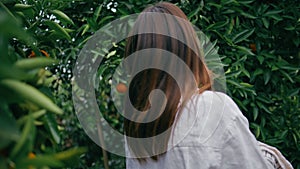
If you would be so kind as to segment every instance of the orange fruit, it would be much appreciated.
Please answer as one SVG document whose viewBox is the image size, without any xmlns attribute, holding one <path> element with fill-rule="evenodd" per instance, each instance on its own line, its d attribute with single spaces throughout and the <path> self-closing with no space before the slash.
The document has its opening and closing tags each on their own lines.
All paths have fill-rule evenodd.
<svg viewBox="0 0 300 169">
<path fill-rule="evenodd" d="M 252 52 L 256 52 L 257 48 L 256 50 L 256 45 L 253 43 L 248 46 L 250 47 Z"/>
<path fill-rule="evenodd" d="M 127 90 L 127 86 L 123 83 L 119 83 L 118 85 L 117 83 L 116 90 L 120 93 L 125 93 Z"/>
<path fill-rule="evenodd" d="M 49 54 L 44 50 L 40 50 L 41 54 L 42 54 L 46 57 L 49 57 Z M 36 55 L 34 51 L 31 51 L 30 56 L 29 54 L 28 58 L 32 58 L 36 57 Z"/>
<path fill-rule="evenodd" d="M 42 50 L 39 51 L 46 57 L 49 57 L 49 55 L 46 51 Z"/>
<path fill-rule="evenodd" d="M 28 158 L 31 159 L 35 158 L 37 156 L 33 153 L 31 151 L 28 155 Z"/>
</svg>

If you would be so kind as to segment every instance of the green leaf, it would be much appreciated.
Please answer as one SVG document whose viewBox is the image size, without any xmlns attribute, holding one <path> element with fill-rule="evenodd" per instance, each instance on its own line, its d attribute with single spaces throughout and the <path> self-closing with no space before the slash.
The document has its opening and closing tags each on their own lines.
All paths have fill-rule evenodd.
<svg viewBox="0 0 300 169">
<path fill-rule="evenodd" d="M 282 70 L 278 70 L 292 83 L 296 83 L 295 82 L 289 74 Z"/>
<path fill-rule="evenodd" d="M 40 68 L 45 68 L 47 66 L 53 66 L 53 65 L 58 63 L 58 60 L 56 60 L 51 58 L 39 57 L 35 57 L 37 58 L 24 59 L 18 60 L 15 64 L 14 66 L 17 68 L 25 70 L 30 70 Z"/>
<path fill-rule="evenodd" d="M 189 18 L 190 19 L 194 16 L 198 14 L 199 12 L 203 7 L 203 0 L 200 2 L 202 3 L 197 3 L 200 5 L 186 16 Z"/>
<path fill-rule="evenodd" d="M 262 64 L 264 60 L 264 56 L 258 55 L 257 58 L 260 64 Z"/>
<path fill-rule="evenodd" d="M 262 109 L 266 112 L 270 114 L 272 114 L 272 113 L 265 105 L 258 101 L 256 101 L 256 103 L 258 106 L 258 107 Z"/>
<path fill-rule="evenodd" d="M 34 126 L 33 119 L 32 117 L 29 117 L 24 127 L 21 135 L 20 138 L 17 143 L 13 148 L 10 154 L 10 157 L 13 158 L 18 154 L 21 149 L 23 150 L 22 151 L 30 151 L 25 149 L 27 149 L 30 147 L 26 147 L 23 149 L 22 148 L 24 144 L 29 141 L 30 135 L 34 134 L 33 133 L 34 128 L 35 130 Z"/>
<path fill-rule="evenodd" d="M 253 16 L 253 15 L 242 11 L 241 14 L 242 15 L 246 17 L 247 18 L 252 19 L 256 19 L 258 17 Z"/>
<path fill-rule="evenodd" d="M 269 28 L 269 24 L 270 24 L 269 20 L 265 18 L 262 18 L 263 24 L 266 28 Z"/>
<path fill-rule="evenodd" d="M 239 76 L 241 72 L 242 74 L 242 71 L 240 70 L 239 71 L 231 72 L 230 71 L 226 72 L 226 78 L 230 78 L 234 77 L 235 78 Z"/>
<path fill-rule="evenodd" d="M 103 17 L 99 22 L 98 25 L 102 25 L 103 24 L 108 20 L 112 18 L 115 18 L 115 16 L 107 16 Z"/>
<path fill-rule="evenodd" d="M 257 118 L 259 113 L 258 112 L 258 108 L 257 107 L 253 107 L 253 119 L 255 122 Z"/>
<path fill-rule="evenodd" d="M 288 133 L 288 130 L 283 130 L 285 131 L 281 132 L 281 134 L 279 138 L 281 139 L 285 139 Z"/>
<path fill-rule="evenodd" d="M 290 91 L 289 90 L 288 97 L 297 96 L 299 95 L 300 88 L 295 88 L 297 89 L 294 89 Z"/>
<path fill-rule="evenodd" d="M 107 60 L 109 57 L 110 59 L 110 57 L 115 55 L 116 54 L 116 50 L 112 51 L 106 55 Z"/>
<path fill-rule="evenodd" d="M 20 125 L 21 125 L 27 121 L 29 117 L 30 119 L 31 115 L 34 120 L 44 115 L 45 113 L 46 115 L 46 110 L 42 109 L 42 110 L 37 111 L 33 113 L 26 115 L 23 116 L 17 120 L 17 124 Z"/>
<path fill-rule="evenodd" d="M 271 77 L 271 71 L 265 71 L 263 75 L 264 75 L 264 84 L 266 85 L 269 81 Z"/>
<path fill-rule="evenodd" d="M 226 82 L 235 86 L 239 88 L 242 88 L 242 85 L 239 83 L 229 79 L 227 80 L 226 81 Z"/>
<path fill-rule="evenodd" d="M 254 123 L 250 123 L 250 127 L 254 129 L 255 132 L 254 133 L 256 138 L 258 138 L 261 132 L 260 127 L 259 125 Z"/>
<path fill-rule="evenodd" d="M 44 23 L 57 33 L 59 35 L 60 35 L 70 41 L 71 41 L 71 37 L 64 28 L 63 28 L 57 23 L 49 20 L 45 20 L 47 21 L 44 21 Z"/>
<path fill-rule="evenodd" d="M 233 0 L 221 0 L 221 4 L 224 5 L 228 5 L 228 4 L 232 5 L 236 5 L 237 3 L 237 1 Z"/>
<path fill-rule="evenodd" d="M 214 55 L 212 54 L 217 54 L 218 50 L 218 47 L 216 47 L 217 40 L 216 40 L 212 43 L 211 44 L 208 38 L 204 39 L 206 36 L 204 35 L 205 37 L 201 38 L 202 45 L 204 50 L 204 57 L 207 59 L 211 58 L 208 56 Z M 203 33 L 201 34 L 203 35 Z"/>
<path fill-rule="evenodd" d="M 296 67 L 292 65 L 283 65 L 277 64 L 277 65 L 280 69 L 284 69 L 288 70 L 297 71 L 300 69 L 299 67 Z"/>
<path fill-rule="evenodd" d="M 294 141 L 294 143 L 297 145 L 298 144 L 298 140 L 296 135 L 294 133 L 292 134 Z"/>
<path fill-rule="evenodd" d="M 22 41 L 28 45 L 31 46 L 33 46 L 34 40 L 34 38 L 32 37 L 23 29 L 22 28 L 18 21 L 11 16 L 6 13 L 5 13 L 2 11 L 0 11 L 0 38 L 3 34 L 4 35 L 7 37 L 14 37 Z"/>
<path fill-rule="evenodd" d="M 72 158 L 82 154 L 86 152 L 87 150 L 86 148 L 82 147 L 78 148 L 74 148 L 61 152 L 55 154 L 54 157 L 59 160 L 65 160 L 72 159 Z"/>
<path fill-rule="evenodd" d="M 95 12 L 93 17 L 95 18 L 93 19 L 97 20 L 99 17 L 102 10 L 103 5 L 100 5 L 100 6 L 96 8 Z"/>
<path fill-rule="evenodd" d="M 257 70 L 256 68 L 253 74 L 253 76 L 257 76 L 258 75 L 263 74 L 264 71 L 262 69 L 258 68 Z"/>
<path fill-rule="evenodd" d="M 47 166 L 50 167 L 62 168 L 64 165 L 64 164 L 53 156 L 47 155 L 37 155 L 36 157 L 29 159 L 30 158 L 26 158 L 22 160 L 16 164 L 17 168 L 32 168 L 32 166 L 40 168 Z"/>
<path fill-rule="evenodd" d="M 240 26 L 240 20 L 238 16 L 236 16 L 235 24 L 237 28 L 238 27 Z"/>
<path fill-rule="evenodd" d="M 276 138 L 271 138 L 273 139 L 268 139 L 268 141 L 267 142 L 271 144 L 278 144 L 283 142 L 284 140 Z"/>
<path fill-rule="evenodd" d="M 279 15 L 275 14 L 277 15 L 269 15 L 268 17 L 272 18 L 277 21 L 280 21 L 284 19 Z"/>
<path fill-rule="evenodd" d="M 274 11 L 269 11 L 264 14 L 266 16 L 271 16 L 277 14 L 278 14 L 284 11 L 285 10 L 272 10 Z"/>
<path fill-rule="evenodd" d="M 252 30 L 245 30 L 239 33 L 232 38 L 233 43 L 235 43 L 235 44 L 245 40 L 254 33 L 255 29 L 254 27 Z"/>
<path fill-rule="evenodd" d="M 260 95 L 256 97 L 256 99 L 263 102 L 268 104 L 273 103 L 273 101 L 266 97 Z"/>
<path fill-rule="evenodd" d="M 254 0 L 242 0 L 244 1 L 239 1 L 237 2 L 243 5 L 248 5 L 256 1 Z"/>
<path fill-rule="evenodd" d="M 8 79 L 4 79 L 0 81 L 0 85 L 5 88 L 14 92 L 20 97 L 33 103 L 50 111 L 58 114 L 62 114 L 63 113 L 61 109 L 54 104 L 50 99 L 38 90 L 35 88 L 25 83 L 14 80 Z"/>
<path fill-rule="evenodd" d="M 228 27 L 226 31 L 226 35 L 230 35 L 234 27 L 234 22 L 235 22 L 233 18 L 231 19 L 230 20 L 230 24 L 229 22 Z"/>
<path fill-rule="evenodd" d="M 51 10 L 52 15 L 53 14 L 62 22 L 68 23 L 74 25 L 74 23 L 71 18 L 68 18 L 70 17 L 66 15 L 66 14 L 59 10 L 55 9 L 56 10 Z"/>
<path fill-rule="evenodd" d="M 18 141 L 20 137 L 20 133 L 15 120 L 12 116 L 12 115 L 8 114 L 11 112 L 5 112 L 3 109 L 5 105 L 0 104 L 1 106 L 0 110 L 1 115 L 0 122 L 0 136 L 1 140 L 0 145 L 0 149 L 2 149 L 8 145 L 11 141 L 15 141 L 16 142 Z"/>
<path fill-rule="evenodd" d="M 251 56 L 256 55 L 251 51 L 252 50 L 243 46 L 236 46 L 234 47 L 238 49 L 243 53 L 249 55 L 253 55 Z"/>
<path fill-rule="evenodd" d="M 215 3 L 210 2 L 205 5 L 207 6 L 212 6 L 218 8 L 216 9 L 221 8 L 222 8 L 222 4 L 221 6 L 220 4 L 215 2 Z"/>
<path fill-rule="evenodd" d="M 15 10 L 24 10 L 29 9 L 33 7 L 33 5 L 21 4 L 15 4 L 14 7 Z"/>
<path fill-rule="evenodd" d="M 86 18 L 86 20 L 89 26 L 93 31 L 97 31 L 99 28 L 99 24 L 92 18 Z"/>
<path fill-rule="evenodd" d="M 294 31 L 296 28 L 294 26 L 290 25 L 287 26 L 283 29 L 290 31 Z"/>
<path fill-rule="evenodd" d="M 16 23 L 19 21 L 17 19 L 7 7 L 1 2 L 0 3 L 1 8 L 4 9 L 2 13 L 2 9 L 0 15 L 1 14 L 4 15 L 4 19 L 6 17 L 7 18 L 14 19 L 11 21 Z M 2 23 L 1 26 L 3 26 Z"/>
<path fill-rule="evenodd" d="M 243 87 L 252 88 L 254 86 L 248 83 L 242 82 L 240 83 Z"/>
<path fill-rule="evenodd" d="M 13 79 L 24 80 L 31 78 L 31 76 L 24 71 L 10 64 L 0 63 L 0 79 L 11 78 Z"/>
<path fill-rule="evenodd" d="M 207 30 L 215 30 L 223 27 L 227 25 L 228 23 L 229 25 L 229 19 L 228 18 L 224 21 L 217 22 L 215 23 L 210 25 L 205 28 Z"/>
<path fill-rule="evenodd" d="M 77 148 L 74 148 L 61 152 L 54 154 L 54 157 L 59 160 L 62 161 L 69 166 L 74 166 L 78 165 L 79 161 L 79 156 L 86 152 L 87 150 L 87 148 L 81 147 Z"/>
<path fill-rule="evenodd" d="M 246 111 L 248 110 L 241 100 L 235 99 L 234 100 L 240 108 Z M 245 93 L 240 90 L 237 90 L 238 92 L 242 92 L 240 93 L 243 98 L 243 96 L 244 94 Z"/>
<path fill-rule="evenodd" d="M 117 8 L 117 11 L 121 13 L 123 15 L 121 16 L 126 16 L 130 14 L 129 11 L 125 10 L 121 8 Z"/>
<path fill-rule="evenodd" d="M 44 124 L 47 129 L 51 135 L 53 140 L 54 140 L 56 144 L 59 144 L 61 140 L 59 132 L 57 127 L 58 125 L 53 115 L 54 114 L 47 114 L 46 113 L 43 119 L 44 120 Z"/>
<path fill-rule="evenodd" d="M 250 78 L 250 74 L 248 70 L 247 71 L 244 67 L 241 69 L 244 74 L 249 78 Z"/>
<path fill-rule="evenodd" d="M 84 28 L 81 34 L 82 37 L 89 29 L 91 27 L 87 24 L 86 24 L 82 26 L 84 27 L 82 28 Z"/>
</svg>

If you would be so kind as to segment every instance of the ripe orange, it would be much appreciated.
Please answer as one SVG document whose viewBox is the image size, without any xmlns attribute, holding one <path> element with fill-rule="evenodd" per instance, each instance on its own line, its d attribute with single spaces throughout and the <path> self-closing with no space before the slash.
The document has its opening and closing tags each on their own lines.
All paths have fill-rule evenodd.
<svg viewBox="0 0 300 169">
<path fill-rule="evenodd" d="M 127 87 L 124 83 L 121 83 L 117 84 L 116 88 L 119 93 L 125 93 L 127 91 Z"/>
<path fill-rule="evenodd" d="M 37 156 L 33 153 L 31 151 L 28 155 L 28 158 L 31 159 L 35 158 Z"/>
<path fill-rule="evenodd" d="M 257 51 L 256 46 L 257 45 L 253 43 L 248 46 L 251 48 L 252 52 L 256 52 Z"/>
<path fill-rule="evenodd" d="M 49 57 L 49 54 L 44 50 L 40 50 L 41 54 L 42 54 L 46 57 Z M 31 51 L 30 56 L 29 54 L 28 58 L 32 58 L 36 57 L 36 55 L 34 51 Z"/>
</svg>

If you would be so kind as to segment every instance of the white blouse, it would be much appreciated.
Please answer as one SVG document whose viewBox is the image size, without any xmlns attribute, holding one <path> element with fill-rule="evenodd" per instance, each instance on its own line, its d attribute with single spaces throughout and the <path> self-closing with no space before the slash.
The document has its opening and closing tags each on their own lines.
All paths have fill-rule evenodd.
<svg viewBox="0 0 300 169">
<path fill-rule="evenodd" d="M 171 149 L 163 155 L 159 157 L 158 161 L 155 161 L 150 158 L 146 159 L 146 162 L 140 163 L 135 158 L 126 158 L 126 168 L 129 169 L 262 169 L 273 168 L 264 157 L 256 139 L 250 131 L 248 122 L 232 99 L 225 94 L 218 92 L 206 91 L 201 94 L 194 95 L 186 104 L 182 109 L 182 113 L 176 123 L 173 134 L 170 138 L 168 146 Z"/>
</svg>

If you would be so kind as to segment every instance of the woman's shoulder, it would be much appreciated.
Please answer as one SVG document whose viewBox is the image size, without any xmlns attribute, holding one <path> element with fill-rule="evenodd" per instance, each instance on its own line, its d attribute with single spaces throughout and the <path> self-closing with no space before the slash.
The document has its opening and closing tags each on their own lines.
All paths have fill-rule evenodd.
<svg viewBox="0 0 300 169">
<path fill-rule="evenodd" d="M 198 93 L 194 95 L 193 95 L 192 99 L 194 98 L 198 98 L 198 99 L 203 97 L 203 98 L 207 100 L 212 99 L 214 100 L 212 101 L 215 101 L 220 102 L 218 101 L 227 102 L 233 102 L 232 98 L 225 93 L 217 91 L 215 91 L 207 90 L 199 94 Z"/>
<path fill-rule="evenodd" d="M 185 135 L 185 141 L 182 143 L 189 143 L 198 144 L 207 143 L 213 145 L 218 145 L 217 141 L 218 142 L 222 142 L 221 140 L 227 132 L 226 131 L 231 124 L 238 118 L 243 118 L 243 115 L 238 107 L 232 99 L 226 94 L 221 92 L 211 91 L 205 91 L 202 93 L 193 95 L 184 107 L 178 122 L 180 130 L 179 135 Z M 186 132 L 182 132 L 183 128 Z"/>
<path fill-rule="evenodd" d="M 206 105 L 206 107 L 210 107 L 209 108 L 205 110 L 208 111 L 211 113 L 215 113 L 221 115 L 224 113 L 228 116 L 239 116 L 243 115 L 240 110 L 236 103 L 234 102 L 232 98 L 225 93 L 216 91 L 212 91 L 209 90 L 205 91 L 200 94 L 196 94 L 192 96 L 191 100 L 192 102 L 196 102 L 198 106 L 202 107 L 202 106 Z"/>
<path fill-rule="evenodd" d="M 224 93 L 215 91 L 206 91 L 201 94 L 195 97 L 199 97 L 196 99 L 201 101 L 197 103 L 200 107 L 204 105 L 206 106 L 205 113 L 210 121 L 211 122 L 215 121 L 215 124 L 217 124 L 219 128 L 220 126 L 225 129 L 232 123 L 237 119 L 247 120 L 243 114 L 238 106 L 231 97 Z"/>
</svg>

